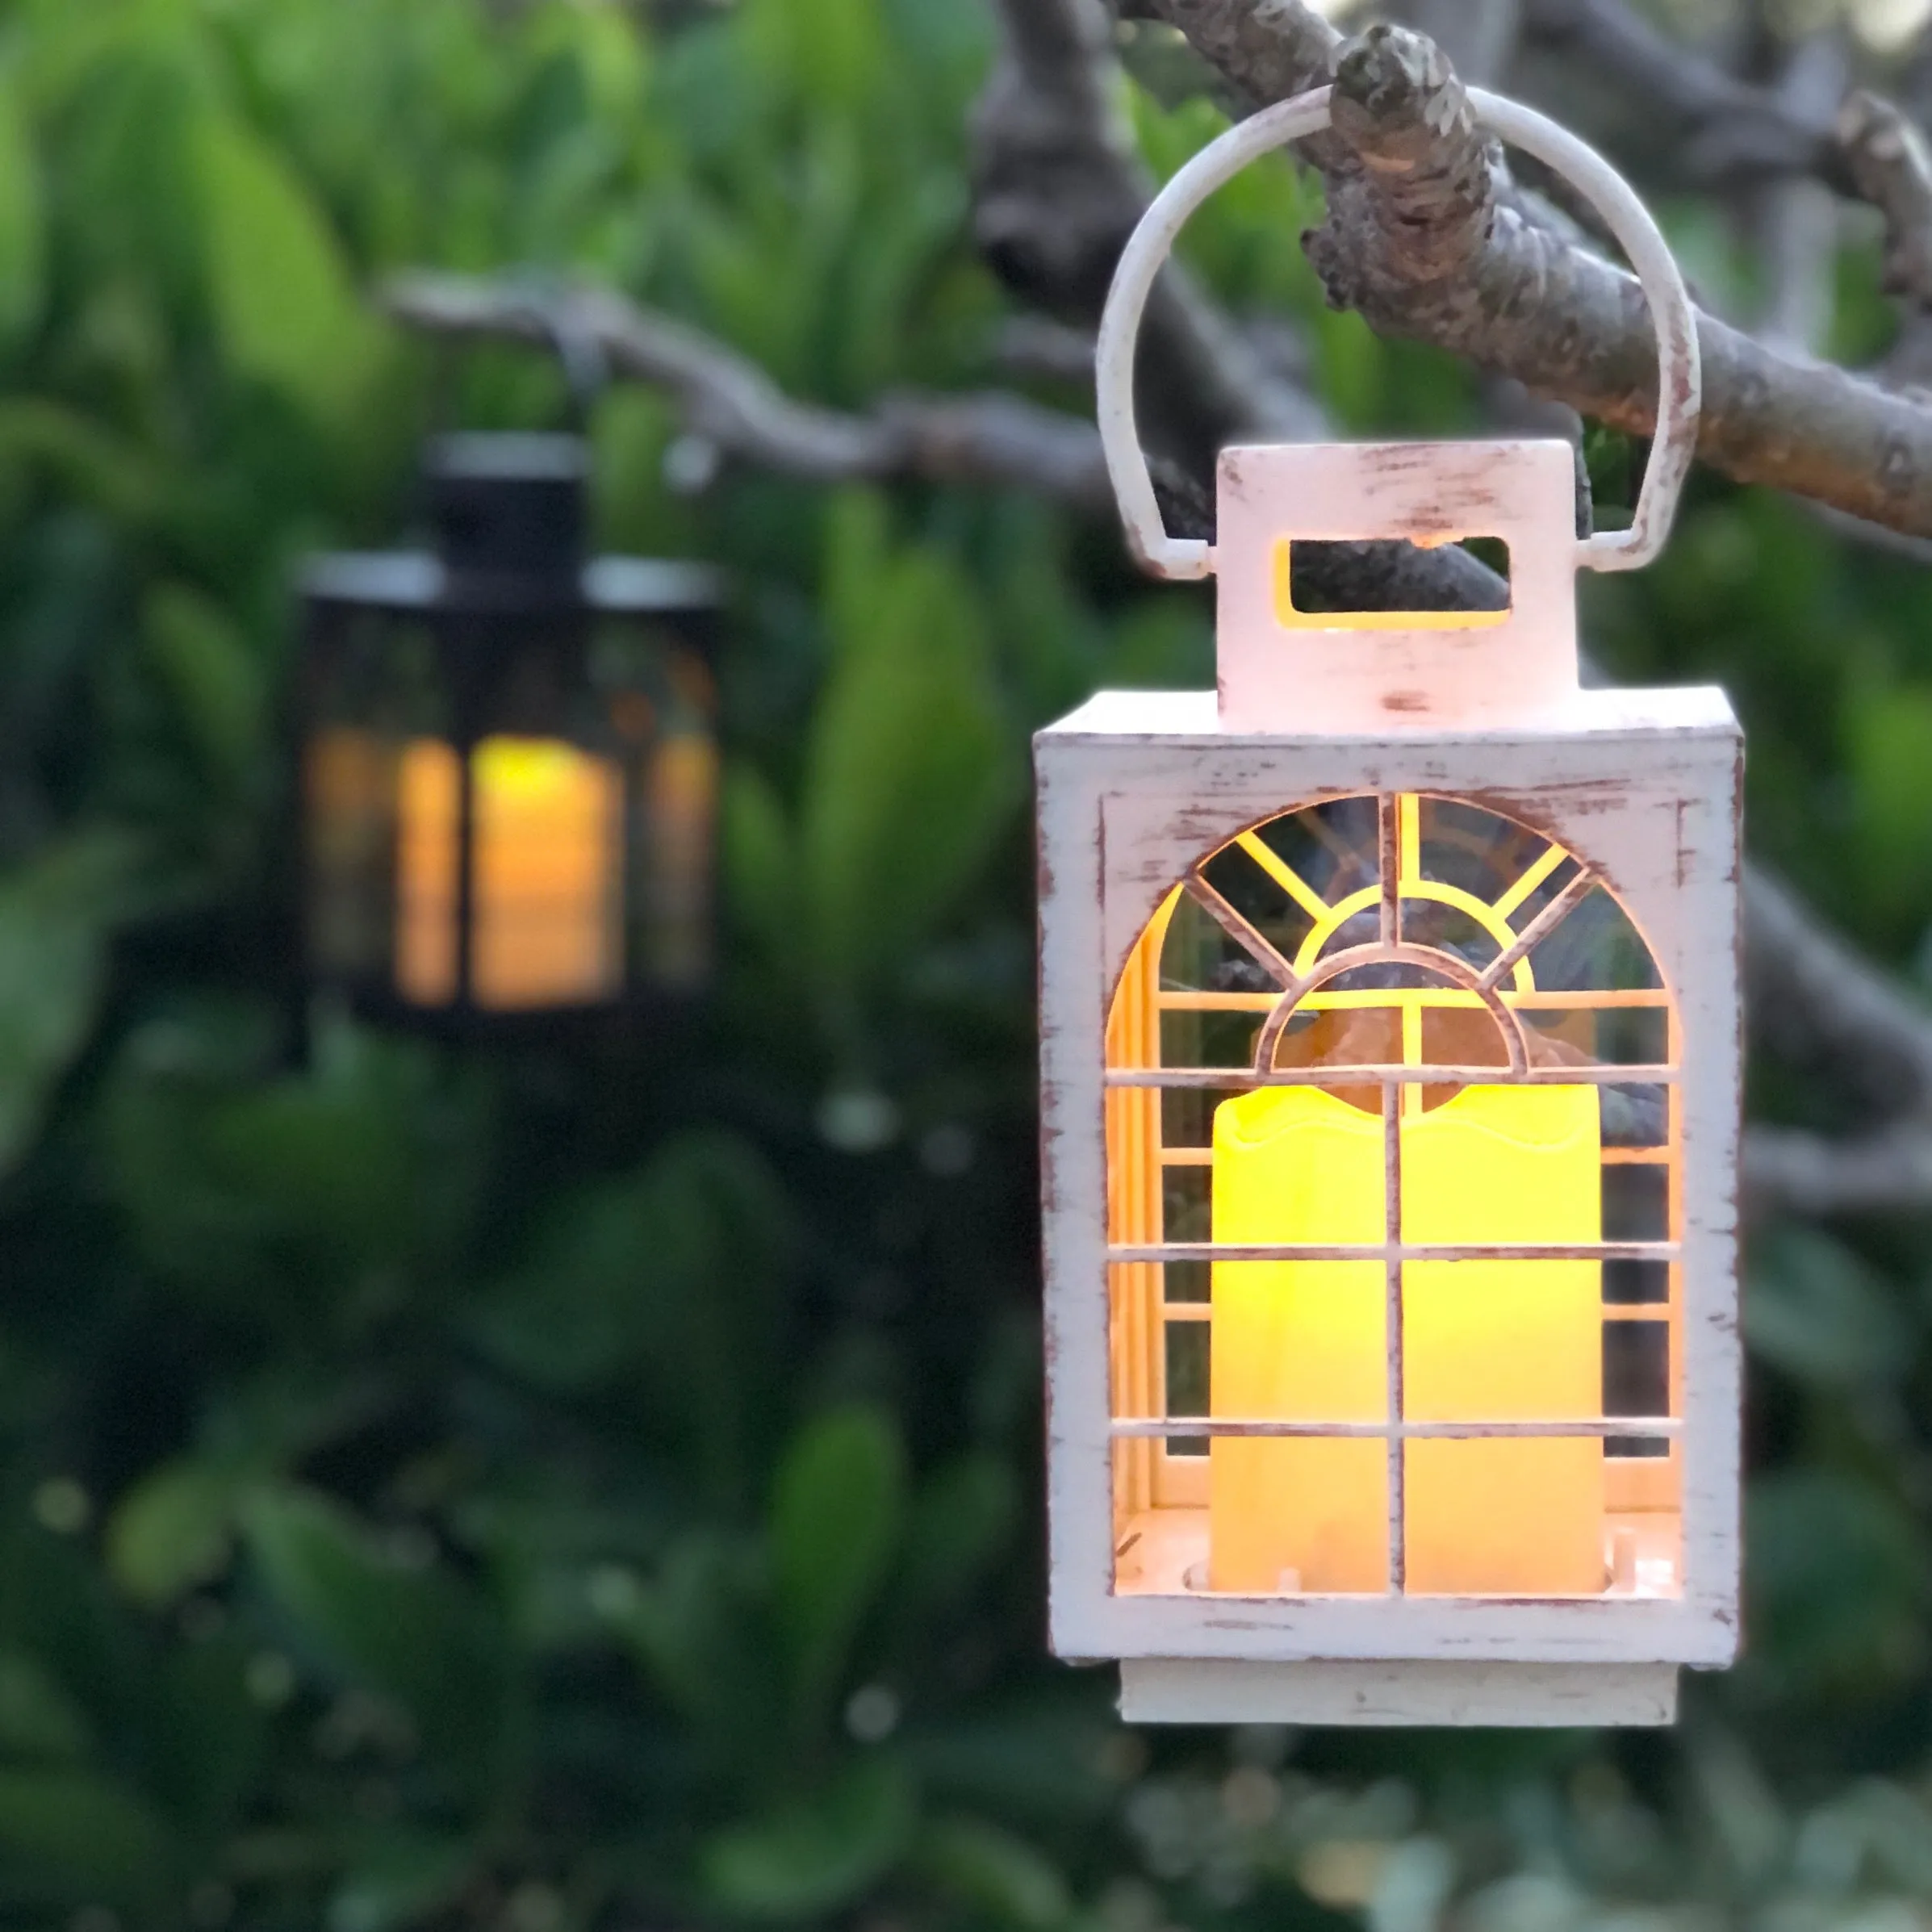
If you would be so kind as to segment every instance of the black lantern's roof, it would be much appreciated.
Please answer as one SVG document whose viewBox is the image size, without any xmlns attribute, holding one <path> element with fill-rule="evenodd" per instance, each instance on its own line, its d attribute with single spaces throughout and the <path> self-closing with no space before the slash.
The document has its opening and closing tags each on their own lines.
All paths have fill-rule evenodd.
<svg viewBox="0 0 1932 1932">
<path fill-rule="evenodd" d="M 555 603 L 549 578 L 529 580 L 528 598 L 516 594 L 527 580 L 501 575 L 480 579 L 451 571 L 440 557 L 419 552 L 339 553 L 312 559 L 303 572 L 301 588 L 311 600 L 356 604 L 418 614 L 437 610 L 502 608 L 522 602 Z M 594 614 L 616 616 L 670 616 L 713 611 L 722 602 L 722 577 L 711 567 L 686 562 L 604 555 L 583 563 L 573 578 L 576 600 Z"/>
<path fill-rule="evenodd" d="M 424 465 L 426 508 L 435 542 L 433 550 L 334 554 L 314 559 L 303 572 L 303 589 L 309 599 L 402 612 L 504 613 L 531 608 L 579 608 L 604 616 L 663 616 L 709 612 L 722 600 L 718 573 L 698 563 L 584 555 L 589 456 L 583 439 L 574 436 L 488 433 L 445 436 L 430 444 Z"/>
</svg>

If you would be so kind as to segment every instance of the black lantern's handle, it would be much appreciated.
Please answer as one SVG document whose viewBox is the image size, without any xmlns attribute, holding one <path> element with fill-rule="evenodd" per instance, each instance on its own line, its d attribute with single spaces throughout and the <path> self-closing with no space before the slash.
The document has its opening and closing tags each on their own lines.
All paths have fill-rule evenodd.
<svg viewBox="0 0 1932 1932">
<path fill-rule="evenodd" d="M 1476 112 L 1496 133 L 1571 182 L 1599 209 L 1635 270 L 1655 321 L 1661 365 L 1656 436 L 1630 528 L 1580 538 L 1576 562 L 1583 567 L 1614 571 L 1639 567 L 1652 561 L 1665 542 L 1695 451 L 1700 399 L 1700 364 L 1693 308 L 1670 249 L 1641 199 L 1608 162 L 1567 130 L 1523 105 L 1471 86 L 1466 94 Z M 1324 86 L 1267 108 L 1239 123 L 1198 153 L 1173 176 L 1146 211 L 1120 257 L 1101 324 L 1096 355 L 1097 412 L 1106 462 L 1132 550 L 1151 574 L 1169 579 L 1201 579 L 1214 571 L 1213 546 L 1202 540 L 1173 538 L 1165 529 L 1138 434 L 1133 390 L 1134 349 L 1144 303 L 1180 227 L 1209 194 L 1262 153 L 1329 127 L 1332 89 Z"/>
</svg>

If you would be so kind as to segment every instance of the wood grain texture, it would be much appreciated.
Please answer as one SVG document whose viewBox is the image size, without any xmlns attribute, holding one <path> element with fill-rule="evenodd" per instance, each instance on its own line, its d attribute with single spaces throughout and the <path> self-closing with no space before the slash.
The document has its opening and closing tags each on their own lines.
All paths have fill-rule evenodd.
<svg viewBox="0 0 1932 1932">
<path fill-rule="evenodd" d="M 1127 1722 L 1285 1723 L 1367 1725 L 1663 1725 L 1673 1722 L 1676 1712 L 1678 1670 L 1674 1665 L 1471 1665 L 1428 1661 L 1365 1666 L 1318 1662 L 1288 1665 L 1230 1664 L 1208 1660 L 1131 1660 L 1122 1666 L 1121 1714 Z"/>
</svg>

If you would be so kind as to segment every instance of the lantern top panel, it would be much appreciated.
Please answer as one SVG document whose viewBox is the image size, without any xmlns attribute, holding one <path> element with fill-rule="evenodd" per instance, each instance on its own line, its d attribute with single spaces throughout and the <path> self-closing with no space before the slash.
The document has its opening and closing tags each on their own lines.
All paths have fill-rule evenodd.
<svg viewBox="0 0 1932 1932">
<path fill-rule="evenodd" d="M 519 580 L 508 586 L 501 579 L 469 579 L 429 552 L 340 553 L 316 558 L 305 570 L 301 587 L 308 600 L 420 614 L 437 610 L 500 609 L 516 600 Z M 595 615 L 664 617 L 713 613 L 723 602 L 722 576 L 708 566 L 683 561 L 604 555 L 588 561 L 573 579 L 583 608 Z M 528 602 L 550 608 L 556 601 L 552 587 L 540 579 L 529 586 Z"/>
<path fill-rule="evenodd" d="M 1360 729 L 1324 729 L 1317 725 L 1284 730 L 1225 725 L 1214 691 L 1172 692 L 1135 690 L 1098 692 L 1076 710 L 1039 732 L 1035 740 L 1144 741 L 1209 748 L 1288 742 L 1381 742 L 1378 734 Z M 1741 730 L 1725 693 L 1716 686 L 1647 688 L 1617 688 L 1579 690 L 1528 729 L 1535 738 L 1628 736 L 1674 734 L 1735 739 Z M 1434 735 L 1458 742 L 1487 738 L 1520 742 L 1527 731 L 1520 723 L 1447 725 Z M 1406 742 L 1426 735 L 1408 728 L 1401 734 Z"/>
</svg>

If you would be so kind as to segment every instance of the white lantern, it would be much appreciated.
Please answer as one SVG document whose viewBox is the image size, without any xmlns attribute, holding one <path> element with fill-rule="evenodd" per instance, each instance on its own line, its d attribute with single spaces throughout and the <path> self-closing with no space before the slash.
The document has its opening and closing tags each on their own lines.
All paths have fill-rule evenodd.
<svg viewBox="0 0 1932 1932">
<path fill-rule="evenodd" d="M 1528 110 L 1471 91 L 1489 124 L 1585 188 L 1638 267 L 1660 333 L 1663 410 L 1633 527 L 1579 540 L 1570 446 L 1525 441 L 1227 449 L 1219 465 L 1215 546 L 1167 537 L 1136 441 L 1130 374 L 1140 310 L 1177 227 L 1211 189 L 1264 149 L 1327 124 L 1326 90 L 1244 122 L 1176 175 L 1123 255 L 1100 339 L 1101 422 L 1131 542 L 1157 575 L 1218 578 L 1219 692 L 1103 692 L 1038 737 L 1052 1643 L 1063 1658 L 1121 1661 L 1123 1714 L 1141 1721 L 1583 1725 L 1670 1721 L 1679 1667 L 1725 1665 L 1738 1644 L 1740 1365 L 1735 1255 L 1740 731 L 1722 692 L 1578 688 L 1574 571 L 1645 563 L 1662 543 L 1693 447 L 1699 383 L 1693 320 L 1679 278 L 1640 203 L 1589 149 Z M 1310 614 L 1298 593 L 1295 547 L 1312 540 L 1505 544 L 1510 600 L 1503 611 Z"/>
</svg>

